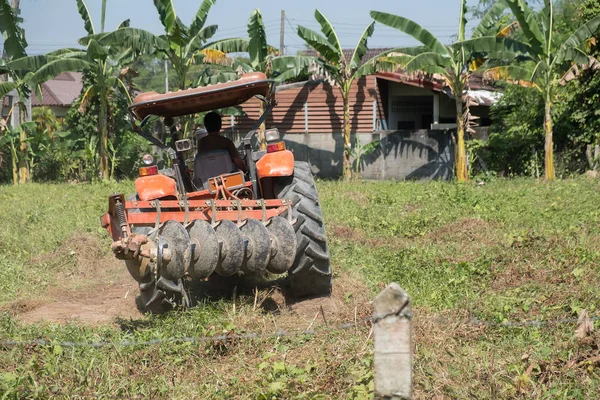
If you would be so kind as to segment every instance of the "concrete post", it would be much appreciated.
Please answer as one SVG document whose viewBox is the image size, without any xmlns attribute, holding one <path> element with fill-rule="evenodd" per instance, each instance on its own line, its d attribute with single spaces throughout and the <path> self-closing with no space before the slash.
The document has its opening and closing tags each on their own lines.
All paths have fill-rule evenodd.
<svg viewBox="0 0 600 400">
<path fill-rule="evenodd" d="M 375 99 L 372 103 L 372 128 L 373 132 L 377 131 L 377 102 Z"/>
<path fill-rule="evenodd" d="M 374 356 L 375 374 L 374 378 L 375 390 L 375 399 L 412 399 L 412 310 L 410 298 L 402 288 L 396 283 L 391 283 L 374 299 Z"/>
<path fill-rule="evenodd" d="M 309 119 L 308 108 L 308 104 L 306 101 L 304 104 L 304 115 L 305 129 L 305 133 L 308 133 L 309 125 Z"/>
</svg>

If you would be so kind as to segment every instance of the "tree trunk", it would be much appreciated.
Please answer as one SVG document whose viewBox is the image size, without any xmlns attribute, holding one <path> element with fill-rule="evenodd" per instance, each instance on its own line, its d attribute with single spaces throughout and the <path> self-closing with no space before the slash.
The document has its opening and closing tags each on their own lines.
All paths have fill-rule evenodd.
<svg viewBox="0 0 600 400">
<path fill-rule="evenodd" d="M 100 143 L 99 155 L 100 157 L 100 180 L 110 179 L 110 173 L 108 163 L 107 146 L 108 148 L 107 115 L 107 101 L 106 94 L 105 90 L 101 90 L 100 97 L 100 110 L 99 121 Z"/>
<path fill-rule="evenodd" d="M 345 182 L 350 181 L 351 175 L 351 164 L 350 160 L 351 146 L 350 134 L 351 134 L 350 126 L 349 105 L 349 89 L 343 88 L 343 105 L 344 109 L 343 120 L 343 125 L 344 129 L 343 134 L 344 143 L 343 166 L 343 178 Z"/>
<path fill-rule="evenodd" d="M 21 127 L 20 134 L 20 151 L 18 164 L 19 166 L 19 184 L 26 184 L 29 180 L 29 168 L 27 160 L 27 152 L 28 148 L 27 137 L 27 131 Z M 24 108 L 25 106 L 24 102 L 20 102 L 19 107 L 19 121 L 21 125 L 25 120 L 25 112 Z"/>
<path fill-rule="evenodd" d="M 468 179 L 466 157 L 466 151 L 464 135 L 464 123 L 463 106 L 461 97 L 457 95 L 455 101 L 456 99 L 456 116 L 457 124 L 456 157 L 456 174 L 458 182 L 466 182 Z"/>
<path fill-rule="evenodd" d="M 265 123 L 263 122 L 260 126 L 258 132 L 258 136 L 259 150 L 266 150 L 267 148 L 266 138 L 265 133 Z M 262 115 L 265 111 L 265 105 L 263 101 L 260 101 L 260 115 Z"/>
<path fill-rule="evenodd" d="M 553 154 L 553 134 L 552 111 L 552 102 L 550 96 L 549 91 L 546 96 L 545 107 L 545 118 L 544 122 L 545 138 L 545 179 L 551 181 L 555 179 L 554 163 Z"/>
<path fill-rule="evenodd" d="M 17 154 L 18 154 L 17 150 L 14 145 L 14 141 L 11 144 L 11 157 L 12 167 L 13 185 L 17 185 L 19 182 L 18 166 L 17 161 L 18 157 Z"/>
</svg>

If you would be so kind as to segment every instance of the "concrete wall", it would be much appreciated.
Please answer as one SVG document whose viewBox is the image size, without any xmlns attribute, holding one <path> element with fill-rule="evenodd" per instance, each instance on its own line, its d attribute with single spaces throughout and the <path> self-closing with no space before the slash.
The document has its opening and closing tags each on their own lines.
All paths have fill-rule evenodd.
<svg viewBox="0 0 600 400">
<path fill-rule="evenodd" d="M 441 131 L 417 130 L 419 131 L 380 131 L 373 133 L 358 134 L 362 146 L 374 140 L 380 140 L 380 144 L 377 150 L 371 154 L 362 158 L 360 168 L 361 177 L 367 179 L 394 179 L 398 180 L 413 179 L 449 179 L 453 176 L 454 152 L 449 134 Z M 340 178 L 342 173 L 343 138 L 341 133 L 325 133 L 295 134 L 290 133 L 282 136 L 286 145 L 294 154 L 296 160 L 308 161 L 315 175 L 322 178 Z M 228 135 L 239 146 L 241 142 L 241 135 Z"/>
</svg>

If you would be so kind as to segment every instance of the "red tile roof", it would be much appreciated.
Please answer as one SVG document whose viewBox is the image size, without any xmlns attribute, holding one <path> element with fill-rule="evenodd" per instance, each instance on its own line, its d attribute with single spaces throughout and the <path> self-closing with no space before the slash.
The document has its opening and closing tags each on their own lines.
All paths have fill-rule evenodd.
<svg viewBox="0 0 600 400">
<path fill-rule="evenodd" d="M 32 96 L 32 106 L 43 106 L 70 107 L 75 100 L 81 93 L 83 85 L 82 82 L 82 73 L 78 72 L 65 72 L 50 80 L 42 84 L 42 102 L 40 103 L 37 95 Z M 3 107 L 8 107 L 8 97 L 4 97 L 3 102 Z"/>
<path fill-rule="evenodd" d="M 47 106 L 70 107 L 74 101 L 80 94 L 83 86 L 82 81 L 82 73 L 78 72 L 65 72 L 50 80 L 42 84 L 42 102 L 40 103 L 36 95 L 32 97 L 32 106 Z"/>
</svg>

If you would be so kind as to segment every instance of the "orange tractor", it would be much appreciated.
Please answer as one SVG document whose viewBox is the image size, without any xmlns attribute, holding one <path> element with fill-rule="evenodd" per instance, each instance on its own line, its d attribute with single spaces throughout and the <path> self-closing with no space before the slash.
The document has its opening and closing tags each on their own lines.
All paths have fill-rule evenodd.
<svg viewBox="0 0 600 400">
<path fill-rule="evenodd" d="M 261 275 L 286 273 L 292 293 L 299 298 L 326 295 L 331 293 L 331 267 L 323 220 L 313 176 L 307 163 L 294 160 L 293 153 L 286 149 L 276 128 L 267 129 L 261 137 L 264 142 L 260 145 L 257 133 L 274 106 L 275 85 L 262 72 L 242 75 L 239 80 L 205 87 L 161 94 L 155 92 L 143 93 L 136 97 L 130 111 L 136 121 L 133 129 L 168 154 L 172 168 L 159 171 L 151 155 L 144 155 L 144 166 L 135 182 L 136 194 L 126 198 L 123 193 L 109 196 L 108 212 L 101 217 L 102 227 L 106 228 L 113 238 L 112 250 L 117 258 L 124 260 L 131 275 L 139 283 L 141 308 L 146 311 L 161 312 L 172 308 L 176 304 L 190 306 L 190 286 L 193 282 L 206 280 L 213 274 L 227 277 L 239 274 Z M 238 171 L 227 150 L 202 151 L 189 139 L 180 139 L 172 118 L 238 105 L 254 97 L 263 102 L 263 111 L 253 128 L 243 139 L 243 152 L 248 172 Z M 152 116 L 162 117 L 174 140 L 170 147 L 142 129 Z"/>
</svg>

